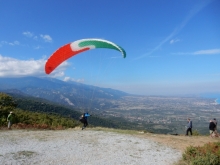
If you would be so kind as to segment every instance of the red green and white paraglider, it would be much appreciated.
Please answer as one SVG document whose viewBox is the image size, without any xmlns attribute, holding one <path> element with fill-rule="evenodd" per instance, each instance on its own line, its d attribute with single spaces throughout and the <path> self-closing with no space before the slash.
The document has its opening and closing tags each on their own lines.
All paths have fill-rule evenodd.
<svg viewBox="0 0 220 165">
<path fill-rule="evenodd" d="M 100 48 L 104 48 L 113 49 L 121 52 L 124 59 L 126 57 L 126 53 L 124 49 L 121 47 L 112 42 L 106 40 L 100 39 L 81 39 L 65 45 L 61 47 L 51 55 L 49 59 L 47 61 L 45 67 L 45 71 L 48 75 L 49 74 L 57 67 L 63 62 L 68 59 L 82 52 L 92 49 Z"/>
</svg>

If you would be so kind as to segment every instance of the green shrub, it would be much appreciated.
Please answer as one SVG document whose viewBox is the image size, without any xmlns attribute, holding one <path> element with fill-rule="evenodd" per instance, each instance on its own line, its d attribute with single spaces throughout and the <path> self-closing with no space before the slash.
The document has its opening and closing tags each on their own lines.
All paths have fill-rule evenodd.
<svg viewBox="0 0 220 165">
<path fill-rule="evenodd" d="M 200 134 L 198 130 L 193 130 L 192 132 L 193 136 L 199 136 Z"/>
<path fill-rule="evenodd" d="M 41 125 L 47 126 L 47 128 L 54 128 L 58 127 L 67 128 L 73 128 L 79 125 L 79 123 L 75 120 L 71 118 L 65 117 L 63 117 L 59 115 L 43 113 L 26 111 L 18 109 L 16 109 L 15 108 L 14 113 L 16 116 L 16 123 L 13 124 L 20 123 L 22 123 L 28 125 L 35 125 L 40 128 Z"/>
<path fill-rule="evenodd" d="M 199 147 L 194 147 L 192 146 L 188 147 L 183 155 L 183 160 L 187 162 L 188 164 L 193 165 L 219 165 L 220 163 L 220 142 L 216 142 L 214 143 L 210 143 L 203 145 L 205 146 Z"/>
</svg>

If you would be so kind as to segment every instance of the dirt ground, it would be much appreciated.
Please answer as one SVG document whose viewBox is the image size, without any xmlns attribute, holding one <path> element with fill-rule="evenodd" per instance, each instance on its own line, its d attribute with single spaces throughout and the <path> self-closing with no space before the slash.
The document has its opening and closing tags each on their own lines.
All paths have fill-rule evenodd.
<svg viewBox="0 0 220 165">
<path fill-rule="evenodd" d="M 139 136 L 146 137 L 144 138 L 150 139 L 156 142 L 158 142 L 171 147 L 179 150 L 183 152 L 184 152 L 187 147 L 190 146 L 202 146 L 207 143 L 212 142 L 220 142 L 220 138 L 211 138 L 208 136 L 192 136 L 176 135 L 178 136 L 173 135 L 169 135 L 155 134 L 146 133 L 142 135 L 137 135 Z"/>
<path fill-rule="evenodd" d="M 123 130 L 111 129 L 99 127 L 94 127 L 96 128 L 88 128 L 91 130 L 95 130 L 111 132 L 116 132 L 124 134 L 131 134 L 142 138 L 151 139 L 152 141 L 160 143 L 167 146 L 178 150 L 182 152 L 183 153 L 187 147 L 192 146 L 202 146 L 207 143 L 214 142 L 220 142 L 220 138 L 211 138 L 207 135 L 208 136 L 191 136 L 179 135 L 159 134 L 147 133 L 136 131 Z M 77 127 L 73 130 L 79 130 L 82 128 Z M 7 128 L 1 128 L 0 130 L 7 130 Z"/>
<path fill-rule="evenodd" d="M 8 164 L 15 165 L 19 164 L 26 165 L 36 164 L 41 165 L 84 165 L 137 165 L 171 165 L 181 159 L 181 151 L 178 150 L 154 141 L 147 137 L 149 134 L 138 135 L 142 133 L 119 130 L 112 131 L 107 129 L 102 130 L 92 129 L 89 128 L 84 130 L 79 129 L 60 130 L 42 130 L 14 129 L 9 131 L 4 130 L 0 131 L 0 144 L 1 148 L 0 153 L 0 164 Z M 148 136 L 151 137 L 155 136 Z"/>
<path fill-rule="evenodd" d="M 54 165 L 70 165 L 75 164 L 96 165 L 103 164 L 107 165 L 120 164 L 138 164 L 142 165 L 161 164 L 168 165 L 175 164 L 179 161 L 181 161 L 182 155 L 188 146 L 201 146 L 210 142 L 220 142 L 220 138 L 211 138 L 208 136 L 194 136 L 174 135 L 156 134 L 136 131 L 128 130 L 123 130 L 103 128 L 88 128 L 82 131 L 80 127 L 75 129 L 61 130 L 48 130 L 14 129 L 10 130 L 2 129 L 0 131 L 0 144 L 1 148 L 0 153 L 0 164 L 22 164 L 27 165 L 34 164 L 45 165 L 43 164 Z"/>
</svg>

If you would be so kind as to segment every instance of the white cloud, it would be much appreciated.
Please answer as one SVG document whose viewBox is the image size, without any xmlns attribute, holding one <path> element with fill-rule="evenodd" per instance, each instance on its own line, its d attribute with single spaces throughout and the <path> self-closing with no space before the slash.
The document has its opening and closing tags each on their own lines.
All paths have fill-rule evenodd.
<svg viewBox="0 0 220 165">
<path fill-rule="evenodd" d="M 65 77 L 63 81 L 68 82 L 78 82 L 83 83 L 84 81 L 84 79 L 79 79 L 75 80 L 74 78 L 69 77 Z"/>
<path fill-rule="evenodd" d="M 46 61 L 46 59 L 44 58 L 37 60 L 32 59 L 26 60 L 21 60 L 9 57 L 7 57 L 0 55 L 0 77 L 13 77 L 32 76 L 46 76 L 44 69 Z M 54 72 L 49 75 L 52 77 L 60 77 L 64 76 L 64 72 L 69 64 L 66 61 L 59 66 Z"/>
<path fill-rule="evenodd" d="M 65 77 L 63 81 L 68 82 L 66 81 L 71 81 L 71 78 L 69 77 Z"/>
<path fill-rule="evenodd" d="M 13 46 L 17 45 L 20 45 L 19 41 L 15 41 L 8 44 Z"/>
<path fill-rule="evenodd" d="M 18 41 L 9 42 L 5 41 L 1 41 L 0 44 L 0 46 L 7 45 L 13 46 L 20 45 L 20 42 Z"/>
<path fill-rule="evenodd" d="M 34 35 L 34 34 L 28 31 L 22 33 L 24 36 L 32 38 Z"/>
<path fill-rule="evenodd" d="M 200 50 L 193 53 L 195 55 L 202 55 L 215 54 L 220 54 L 220 49 L 211 49 L 207 50 Z"/>
<path fill-rule="evenodd" d="M 55 77 L 53 78 L 60 77 L 66 76 L 65 75 L 65 71 L 67 68 L 67 66 L 68 68 L 70 64 L 66 61 L 65 61 L 61 64 L 54 70 L 52 71 L 54 72 L 50 73 L 50 77 Z"/>
<path fill-rule="evenodd" d="M 38 36 L 33 33 L 29 31 L 26 31 L 22 33 L 25 37 L 27 37 L 31 39 L 35 39 L 33 40 L 38 41 L 39 38 L 42 38 L 44 42 L 49 42 L 50 44 L 53 40 L 51 36 L 46 34 L 46 35 L 41 34 Z M 12 42 L 4 41 L 0 41 L 0 47 L 4 46 L 5 45 L 14 46 L 19 45 L 23 45 L 18 41 L 16 40 Z M 40 46 L 34 46 L 34 49 L 39 49 L 43 47 Z"/>
<path fill-rule="evenodd" d="M 52 38 L 48 35 L 42 35 L 41 33 L 40 37 L 46 42 L 52 42 Z"/>
<path fill-rule="evenodd" d="M 53 41 L 51 36 L 47 34 L 45 35 L 41 34 L 38 36 L 36 35 L 34 35 L 34 33 L 27 31 L 25 32 L 22 33 L 22 34 L 27 37 L 31 38 L 35 40 L 38 40 L 39 37 L 41 38 L 46 42 L 52 42 Z"/>
<path fill-rule="evenodd" d="M 50 77 L 57 78 L 57 77 L 61 77 L 65 76 L 65 75 L 64 71 L 56 70 L 54 72 L 50 74 Z"/>
</svg>

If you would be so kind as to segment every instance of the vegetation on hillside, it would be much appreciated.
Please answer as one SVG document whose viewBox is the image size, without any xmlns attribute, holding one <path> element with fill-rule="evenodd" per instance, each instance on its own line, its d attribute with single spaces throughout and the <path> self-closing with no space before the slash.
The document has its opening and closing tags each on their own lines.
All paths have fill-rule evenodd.
<svg viewBox="0 0 220 165">
<path fill-rule="evenodd" d="M 185 161 L 181 164 L 198 165 L 219 165 L 220 163 L 220 142 L 212 142 L 214 143 L 210 143 L 203 145 L 205 146 L 199 147 L 195 147 L 191 146 L 187 147 L 187 148 L 184 154 L 183 155 L 183 161 Z"/>
<path fill-rule="evenodd" d="M 24 127 L 51 128 L 59 127 L 64 128 L 74 127 L 80 124 L 78 121 L 79 117 L 84 113 L 82 112 L 62 106 L 58 104 L 52 103 L 46 100 L 38 98 L 24 96 L 18 95 L 8 95 L 0 92 L 0 126 L 6 126 L 7 122 L 6 123 L 7 116 L 10 111 L 14 111 L 14 123 L 17 123 L 17 127 Z M 124 119 L 120 118 L 102 118 L 95 114 L 89 118 L 89 126 L 98 126 L 111 128 L 130 129 L 135 129 L 135 124 L 128 122 Z"/>
<path fill-rule="evenodd" d="M 11 110 L 12 112 L 13 110 L 13 121 L 14 127 L 21 128 L 35 128 L 54 129 L 73 128 L 80 125 L 80 123 L 72 118 L 68 117 L 63 117 L 59 115 L 55 114 L 42 113 L 36 112 L 26 111 L 15 107 L 19 105 L 9 96 L 3 93 L 0 93 L 0 126 L 2 127 L 6 127 L 7 125 L 7 117 Z"/>
<path fill-rule="evenodd" d="M 15 109 L 13 112 L 13 123 L 14 123 L 13 127 L 18 128 L 30 128 L 49 129 L 58 129 L 73 128 L 80 125 L 80 124 L 78 121 L 74 120 L 71 118 L 67 118 L 57 115 L 48 114 L 44 113 L 34 112 L 26 111 L 18 109 Z M 6 126 L 6 115 L 0 115 L 2 116 L 1 119 L 2 121 L 1 126 Z M 0 110 L 0 114 L 1 113 L 7 114 L 5 112 L 1 112 Z"/>
<path fill-rule="evenodd" d="M 80 111 L 80 110 L 67 107 L 51 102 L 47 101 L 48 100 L 38 98 L 30 97 L 24 97 L 13 95 L 12 95 L 14 100 L 17 105 L 17 108 L 24 110 L 35 112 L 40 112 L 52 114 L 58 114 L 62 116 L 73 118 L 73 119 L 78 120 L 82 113 L 86 112 L 87 110 Z M 89 117 L 89 124 L 93 126 L 98 126 L 111 128 L 126 129 L 138 129 L 136 125 L 130 122 L 123 118 L 109 117 L 100 117 L 100 114 L 96 113 L 92 113 L 92 117 Z"/>
</svg>

